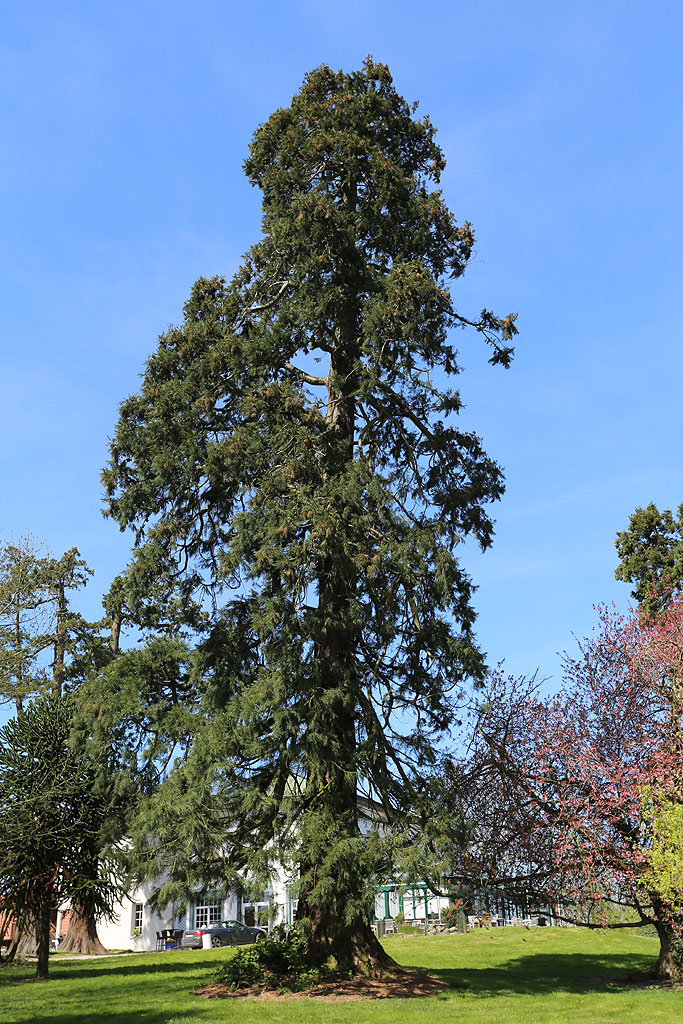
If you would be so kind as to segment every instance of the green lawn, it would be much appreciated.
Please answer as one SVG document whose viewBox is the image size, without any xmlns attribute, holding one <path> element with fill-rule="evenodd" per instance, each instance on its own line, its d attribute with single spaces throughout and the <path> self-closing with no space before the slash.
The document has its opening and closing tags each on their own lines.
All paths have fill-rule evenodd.
<svg viewBox="0 0 683 1024">
<path fill-rule="evenodd" d="M 657 941 L 620 932 L 604 935 L 567 929 L 506 929 L 459 935 L 386 939 L 386 948 L 401 963 L 426 970 L 446 980 L 451 988 L 439 996 L 410 1000 L 385 1000 L 339 1004 L 295 1001 L 266 1002 L 200 999 L 192 995 L 192 987 L 207 979 L 214 965 L 232 954 L 229 950 L 176 952 L 84 961 L 53 961 L 49 982 L 21 981 L 32 972 L 16 968 L 0 970 L 0 1024 L 184 1024 L 246 1024 L 307 1021 L 333 1024 L 337 1022 L 387 1024 L 470 1022 L 477 1024 L 578 1024 L 680 1022 L 683 1018 L 683 992 L 603 987 L 594 979 L 646 968 L 657 954 Z"/>
</svg>

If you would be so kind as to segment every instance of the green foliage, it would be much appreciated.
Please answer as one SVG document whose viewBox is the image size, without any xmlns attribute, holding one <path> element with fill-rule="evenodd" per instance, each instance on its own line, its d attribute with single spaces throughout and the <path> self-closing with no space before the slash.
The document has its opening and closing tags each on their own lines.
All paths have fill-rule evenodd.
<svg viewBox="0 0 683 1024">
<path fill-rule="evenodd" d="M 660 512 L 652 502 L 645 509 L 638 507 L 630 518 L 628 530 L 618 533 L 615 544 L 621 561 L 615 573 L 616 579 L 635 584 L 631 594 L 648 615 L 656 615 L 667 605 L 671 592 L 680 589 L 683 582 L 683 505 L 679 506 L 676 517 L 668 510 Z"/>
<path fill-rule="evenodd" d="M 106 817 L 107 801 L 97 791 L 95 780 L 98 765 L 70 744 L 73 716 L 73 697 L 47 695 L 29 704 L 18 718 L 9 721 L 0 731 L 0 912 L 9 911 L 17 922 L 49 922 L 49 914 L 68 898 L 102 915 L 109 913 L 120 890 L 111 865 L 100 863 L 98 872 L 92 870 L 92 851 L 99 848 L 101 824 Z M 41 927 L 39 957 L 44 954 L 46 964 L 48 934 Z"/>
<path fill-rule="evenodd" d="M 33 538 L 27 536 L 14 543 L 0 543 L 0 702 L 12 703 L 19 714 L 26 700 L 49 689 L 59 695 L 71 663 L 84 656 L 91 646 L 95 629 L 69 608 L 67 593 L 83 586 L 90 572 L 74 547 L 58 559 L 47 554 Z"/>
<path fill-rule="evenodd" d="M 678 908 L 683 908 L 683 804 L 658 793 L 656 800 L 650 799 L 646 793 L 643 806 L 643 819 L 647 824 L 650 837 L 650 846 L 647 852 L 648 867 L 644 875 L 644 885 L 651 891 L 655 893 L 668 905 Z"/>
<path fill-rule="evenodd" d="M 87 767 L 88 799 L 76 788 L 88 816 L 79 835 L 79 886 L 71 886 L 72 923 L 78 915 L 89 920 L 89 933 L 95 935 L 95 918 L 108 910 L 121 878 L 121 840 L 138 786 L 136 771 L 118 761 L 111 728 L 105 735 L 106 716 L 94 695 L 100 675 L 117 659 L 121 606 L 113 586 L 108 617 L 98 622 L 87 622 L 72 606 L 72 593 L 85 585 L 90 571 L 75 547 L 57 559 L 50 556 L 28 536 L 15 544 L 0 545 L 0 696 L 13 703 L 18 720 L 11 728 L 27 740 L 31 729 L 37 728 L 37 714 L 55 726 L 68 720 L 65 733 L 44 747 L 45 769 L 56 784 L 63 764 Z M 19 885 L 16 894 L 16 914 L 33 916 L 32 903 Z M 70 804 L 66 796 L 60 805 L 60 789 L 45 785 L 45 793 L 66 811 Z M 52 696 L 58 703 L 39 703 L 27 709 L 26 701 L 35 695 Z M 62 707 L 59 698 L 68 693 L 79 696 L 71 700 Z M 68 832 L 74 842 L 73 822 L 56 831 Z M 39 820 L 52 821 L 44 812 Z M 72 856 L 66 849 L 59 856 Z M 13 782 L 20 784 L 21 774 Z"/>
<path fill-rule="evenodd" d="M 284 937 L 268 937 L 247 948 L 239 949 L 229 961 L 218 968 L 214 976 L 215 981 L 226 985 L 234 990 L 260 984 L 269 989 L 292 991 L 305 991 L 330 972 L 325 967 L 311 967 L 307 954 L 307 945 L 305 939 L 298 932 L 294 931 Z"/>
<path fill-rule="evenodd" d="M 462 905 L 449 904 L 449 906 L 441 909 L 440 916 L 441 922 L 448 927 L 461 927 L 464 922 L 464 913 Z"/>
<path fill-rule="evenodd" d="M 472 320 L 456 311 L 448 283 L 462 275 L 475 243 L 471 224 L 458 225 L 435 185 L 445 164 L 432 124 L 396 93 L 387 67 L 368 61 L 350 75 L 323 66 L 310 73 L 288 107 L 275 112 L 256 132 L 244 170 L 263 195 L 263 233 L 231 281 L 200 279 L 193 288 L 181 323 L 163 334 L 145 369 L 140 392 L 123 403 L 104 477 L 110 516 L 134 532 L 136 549 L 120 585 L 127 610 L 155 638 L 188 640 L 187 668 L 177 670 L 187 691 L 165 704 L 147 690 L 149 709 L 131 704 L 130 721 L 143 730 L 163 785 L 147 806 L 138 831 L 140 852 L 150 874 L 168 873 L 163 898 L 189 898 L 200 879 L 215 888 L 239 887 L 242 867 L 255 883 L 267 883 L 275 859 L 299 875 L 299 908 L 327 942 L 360 926 L 369 934 L 368 907 L 373 884 L 390 870 L 394 846 L 387 835 L 360 836 L 357 792 L 381 800 L 387 828 L 413 840 L 404 827 L 407 815 L 429 814 L 428 777 L 438 737 L 454 719 L 462 680 L 483 677 L 484 662 L 473 635 L 472 585 L 455 552 L 467 537 L 488 548 L 493 532 L 487 505 L 503 494 L 503 475 L 474 434 L 455 425 L 461 397 L 450 385 L 460 368 L 451 330 L 468 327 L 492 348 L 491 363 L 509 364 L 515 316 L 500 318 L 486 310 Z"/>
</svg>

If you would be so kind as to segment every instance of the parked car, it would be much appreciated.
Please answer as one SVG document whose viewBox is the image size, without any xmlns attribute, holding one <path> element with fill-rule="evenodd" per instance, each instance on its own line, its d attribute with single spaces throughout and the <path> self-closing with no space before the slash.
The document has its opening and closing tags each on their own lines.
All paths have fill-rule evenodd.
<svg viewBox="0 0 683 1024">
<path fill-rule="evenodd" d="M 202 948 L 204 935 L 211 935 L 211 946 L 218 947 L 226 945 L 249 944 L 265 938 L 268 934 L 265 928 L 247 926 L 235 920 L 228 920 L 207 927 L 188 930 L 183 932 L 181 943 L 182 948 Z"/>
</svg>

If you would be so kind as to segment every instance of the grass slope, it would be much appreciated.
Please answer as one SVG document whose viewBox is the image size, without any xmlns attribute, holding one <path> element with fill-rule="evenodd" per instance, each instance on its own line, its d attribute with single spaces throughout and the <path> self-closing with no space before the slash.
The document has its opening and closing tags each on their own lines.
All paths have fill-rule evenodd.
<svg viewBox="0 0 683 1024">
<path fill-rule="evenodd" d="M 657 940 L 619 933 L 603 935 L 567 929 L 507 929 L 458 935 L 386 939 L 386 948 L 400 962 L 444 978 L 452 987 L 442 995 L 412 1000 L 336 1003 L 280 1001 L 200 1000 L 191 993 L 194 986 L 206 980 L 217 963 L 233 954 L 230 950 L 190 951 L 82 961 L 51 961 L 51 980 L 41 983 L 30 981 L 31 970 L 12 968 L 0 970 L 0 1024 L 224 1024 L 263 1024 L 307 1021 L 323 1024 L 403 1024 L 438 1023 L 511 1024 L 642 1024 L 647 1021 L 677 1024 L 683 1019 L 683 992 L 664 990 L 635 990 L 625 987 L 607 988 L 594 979 L 647 968 L 657 954 Z"/>
</svg>

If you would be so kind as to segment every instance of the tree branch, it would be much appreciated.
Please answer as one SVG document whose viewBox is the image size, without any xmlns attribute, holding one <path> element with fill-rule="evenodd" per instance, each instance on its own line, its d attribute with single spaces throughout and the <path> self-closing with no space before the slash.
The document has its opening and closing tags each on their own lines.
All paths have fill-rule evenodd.
<svg viewBox="0 0 683 1024">
<path fill-rule="evenodd" d="M 328 383 L 328 378 L 324 377 L 316 376 L 309 374 L 288 362 L 285 364 L 285 368 L 299 377 L 306 383 L 317 386 L 326 386 Z"/>
</svg>

